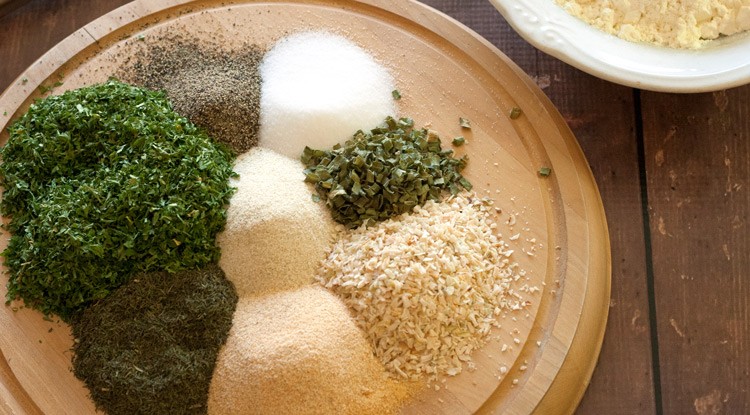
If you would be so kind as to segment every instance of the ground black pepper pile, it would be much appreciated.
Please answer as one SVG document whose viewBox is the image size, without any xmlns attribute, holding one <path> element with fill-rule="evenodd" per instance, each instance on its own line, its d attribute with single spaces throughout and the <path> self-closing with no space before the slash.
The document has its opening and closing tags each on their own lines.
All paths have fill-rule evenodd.
<svg viewBox="0 0 750 415">
<path fill-rule="evenodd" d="M 205 129 L 211 137 L 226 144 L 238 153 L 243 153 L 258 143 L 260 100 L 260 78 L 258 67 L 263 57 L 263 52 L 257 45 L 246 45 L 238 49 L 228 50 L 207 41 L 169 35 L 155 37 L 144 37 L 138 41 L 144 43 L 130 60 L 117 72 L 116 77 L 124 81 L 153 89 L 164 90 L 174 105 L 176 111 L 190 119 L 193 123 Z"/>
</svg>

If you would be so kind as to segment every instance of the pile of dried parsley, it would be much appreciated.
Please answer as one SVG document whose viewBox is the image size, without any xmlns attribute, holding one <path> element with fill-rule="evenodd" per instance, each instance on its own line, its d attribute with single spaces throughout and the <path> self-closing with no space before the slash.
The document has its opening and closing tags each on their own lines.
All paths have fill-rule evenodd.
<svg viewBox="0 0 750 415">
<path fill-rule="evenodd" d="M 412 210 L 416 205 L 422 205 L 428 200 L 440 201 L 441 191 L 446 190 L 455 195 L 463 188 L 470 191 L 472 185 L 460 173 L 467 163 L 466 155 L 459 159 L 454 158 L 452 150 L 442 150 L 439 136 L 426 129 L 413 129 L 413 120 L 407 118 L 395 119 L 389 116 L 383 125 L 367 133 L 359 131 L 342 146 L 335 146 L 332 151 L 316 150 L 306 147 L 301 158 L 306 167 L 306 181 L 313 183 L 319 195 L 323 198 L 330 209 L 334 220 L 351 228 L 357 227 L 369 221 L 381 221 Z"/>
<path fill-rule="evenodd" d="M 0 182 L 4 189 L 0 213 L 12 219 L 5 227 L 12 234 L 8 247 L 3 253 L 9 272 L 7 301 L 22 298 L 26 305 L 69 321 L 75 314 L 129 280 L 134 273 L 165 270 L 171 272 L 204 266 L 217 261 L 219 253 L 214 237 L 223 228 L 226 218 L 225 208 L 233 191 L 227 182 L 232 173 L 232 153 L 174 111 L 163 94 L 111 80 L 105 83 L 70 91 L 38 101 L 32 105 L 26 114 L 9 127 L 9 142 L 1 149 Z"/>
</svg>

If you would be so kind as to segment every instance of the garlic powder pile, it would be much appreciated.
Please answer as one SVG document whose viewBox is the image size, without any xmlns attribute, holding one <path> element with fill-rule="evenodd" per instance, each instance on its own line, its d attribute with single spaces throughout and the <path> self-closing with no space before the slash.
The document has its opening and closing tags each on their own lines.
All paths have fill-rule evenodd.
<svg viewBox="0 0 750 415">
<path fill-rule="evenodd" d="M 322 203 L 316 203 L 311 200 L 312 188 L 304 181 L 303 168 L 301 162 L 287 158 L 267 149 L 256 147 L 238 157 L 233 168 L 239 176 L 229 182 L 238 189 L 230 200 L 225 230 L 217 236 L 217 243 L 221 249 L 219 264 L 226 274 L 227 279 L 233 282 L 240 297 L 256 295 L 301 287 L 312 283 L 317 264 L 323 259 L 335 236 L 335 226 Z"/>
<path fill-rule="evenodd" d="M 710 40 L 750 30 L 750 1 L 746 0 L 603 0 L 599 1 L 585 0 L 555 0 L 557 4 L 563 7 L 567 12 L 604 31 L 618 36 L 629 41 L 651 43 L 676 48 L 696 49 L 700 47 Z"/>
<path fill-rule="evenodd" d="M 238 303 L 232 327 L 226 344 L 219 354 L 209 393 L 208 415 L 277 414 L 314 415 L 342 414 L 359 415 L 385 415 L 396 413 L 402 401 L 418 386 L 390 379 L 381 364 L 374 357 L 367 341 L 351 319 L 346 308 L 338 298 L 321 287 L 312 285 L 292 291 L 286 291 L 259 297 L 241 298 Z"/>
<path fill-rule="evenodd" d="M 460 195 L 440 203 L 429 201 L 422 207 L 416 206 L 413 212 L 390 219 L 368 228 L 363 226 L 344 235 L 334 246 L 318 273 L 318 280 L 343 300 L 373 346 L 375 354 L 390 372 L 398 378 L 435 380 L 441 375 L 455 375 L 461 372 L 463 362 L 469 362 L 473 351 L 481 346 L 499 316 L 507 311 L 522 308 L 520 297 L 511 290 L 511 284 L 524 274 L 512 260 L 512 250 L 493 232 L 496 226 L 489 218 L 489 202 L 473 196 Z"/>
</svg>

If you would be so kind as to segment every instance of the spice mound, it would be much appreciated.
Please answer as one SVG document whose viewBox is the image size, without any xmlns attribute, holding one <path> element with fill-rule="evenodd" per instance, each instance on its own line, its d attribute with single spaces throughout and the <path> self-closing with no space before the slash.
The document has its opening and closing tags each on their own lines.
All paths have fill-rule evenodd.
<svg viewBox="0 0 750 415">
<path fill-rule="evenodd" d="M 333 145 L 343 142 L 361 128 L 375 128 L 386 116 L 395 115 L 395 108 L 391 92 L 394 88 L 392 76 L 367 52 L 344 37 L 324 32 L 302 32 L 285 37 L 267 52 L 259 69 L 262 77 L 260 144 L 289 157 L 298 158 L 306 145 L 316 148 L 330 149 Z"/>
<path fill-rule="evenodd" d="M 171 272 L 203 266 L 218 260 L 219 252 L 214 237 L 225 225 L 225 206 L 233 192 L 227 181 L 232 174 L 230 151 L 212 140 L 186 119 L 174 112 L 163 94 L 113 81 L 66 92 L 34 103 L 25 115 L 9 127 L 10 138 L 1 151 L 0 184 L 5 188 L 0 206 L 3 215 L 12 217 L 6 228 L 12 235 L 4 253 L 9 275 L 7 300 L 22 298 L 26 304 L 48 314 L 53 313 L 67 321 L 72 315 L 124 283 L 136 272 L 165 271 Z"/>
<path fill-rule="evenodd" d="M 301 158 L 306 167 L 305 180 L 315 185 L 315 189 L 330 209 L 333 219 L 349 228 L 353 228 L 369 221 L 380 221 L 407 212 L 429 200 L 440 200 L 442 190 L 449 190 L 451 194 L 456 194 L 463 188 L 469 191 L 473 186 L 459 173 L 467 164 L 466 156 L 459 159 L 452 157 L 452 150 L 442 150 L 439 136 L 426 129 L 413 129 L 413 120 L 406 118 L 396 119 L 388 117 L 381 126 L 367 133 L 359 131 L 342 146 L 337 146 L 331 151 L 317 150 L 306 147 Z"/>
<path fill-rule="evenodd" d="M 188 118 L 215 139 L 226 144 L 238 153 L 244 152 L 257 144 L 260 125 L 260 96 L 261 80 L 258 68 L 263 57 L 263 51 L 255 45 L 246 45 L 236 50 L 226 50 L 220 45 L 210 43 L 206 40 L 200 40 L 177 36 L 149 37 L 135 43 L 139 48 L 132 59 L 118 71 L 117 76 L 126 81 L 157 90 L 164 90 L 174 105 L 176 111 Z"/>
<path fill-rule="evenodd" d="M 347 309 L 338 298 L 318 286 L 310 286 L 294 291 L 282 292 L 266 296 L 240 299 L 226 345 L 221 349 L 210 389 L 208 411 L 211 415 L 288 414 L 305 415 L 310 414 L 377 415 L 394 413 L 409 391 L 406 384 L 389 379 L 381 364 L 375 359 L 367 342 L 349 316 Z"/>
<path fill-rule="evenodd" d="M 511 260 L 512 251 L 494 234 L 487 201 L 462 194 L 440 203 L 429 201 L 412 212 L 368 227 L 361 227 L 348 233 L 337 242 L 319 270 L 317 278 L 320 283 L 340 297 L 348 307 L 373 347 L 376 355 L 390 373 L 399 378 L 436 380 L 439 375 L 456 375 L 462 371 L 462 363 L 471 361 L 471 353 L 482 345 L 484 339 L 501 314 L 522 307 L 521 300 L 511 289 L 511 284 L 523 274 Z"/>
<path fill-rule="evenodd" d="M 234 169 L 238 176 L 232 179 L 231 184 L 237 188 L 228 208 L 226 229 L 218 235 L 217 242 L 223 251 L 219 264 L 236 287 L 241 297 L 301 287 L 312 283 L 315 270 L 333 241 L 335 227 L 322 203 L 315 203 L 311 197 L 313 190 L 304 182 L 303 167 L 301 163 L 264 148 L 256 147 L 236 159 Z"/>
<path fill-rule="evenodd" d="M 208 391 L 217 356 L 229 333 L 237 298 L 233 288 L 216 265 L 211 265 L 203 269 L 170 274 L 163 272 L 138 275 L 103 300 L 93 305 L 72 321 L 72 327 L 75 340 L 73 366 L 75 375 L 86 384 L 97 407 L 110 415 L 157 414 L 206 414 Z"/>
<path fill-rule="evenodd" d="M 710 40 L 750 30 L 750 2 L 734 0 L 693 0 L 689 1 L 677 0 L 641 0 L 625 1 L 605 0 L 601 1 L 579 0 L 554 0 L 569 13 L 604 31 L 618 36 L 628 41 L 653 43 L 669 47 L 695 49 L 704 45 Z"/>
</svg>

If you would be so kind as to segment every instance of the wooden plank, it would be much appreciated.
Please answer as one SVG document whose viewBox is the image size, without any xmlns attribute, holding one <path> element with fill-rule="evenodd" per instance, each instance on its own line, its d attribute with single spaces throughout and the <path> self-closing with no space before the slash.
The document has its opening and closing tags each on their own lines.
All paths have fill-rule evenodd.
<svg viewBox="0 0 750 415">
<path fill-rule="evenodd" d="M 41 415 L 43 414 L 16 379 L 4 355 L 0 352 L 0 414 L 7 415 Z"/>
<path fill-rule="evenodd" d="M 489 1 L 435 0 L 419 0 L 422 2 L 447 14 L 470 28 L 497 47 L 528 74 L 533 77 L 537 70 L 537 61 L 541 53 L 522 39 L 505 21 L 499 13 Z"/>
<path fill-rule="evenodd" d="M 658 332 L 664 413 L 733 414 L 750 413 L 750 285 L 747 278 L 750 267 L 750 229 L 748 223 L 750 200 L 750 85 L 713 93 L 683 95 L 643 93 L 644 134 L 653 257 Z"/>
<path fill-rule="evenodd" d="M 57 43 L 87 23 L 108 12 L 128 2 L 128 0 L 105 0 L 92 2 L 85 0 L 32 0 L 20 6 L 15 12 L 0 17 L 0 54 L 3 58 L 0 67 L 0 92 L 6 89 L 18 76 L 24 70 Z M 18 4 L 14 0 L 11 4 Z"/>
<path fill-rule="evenodd" d="M 607 215 L 612 249 L 612 291 L 610 314 L 601 355 L 589 388 L 578 410 L 578 414 L 629 413 L 647 414 L 656 412 L 652 368 L 650 329 L 642 213 L 635 128 L 634 102 L 631 89 L 597 79 L 543 54 L 539 60 L 538 82 L 544 85 L 550 84 L 544 90 L 562 113 L 583 148 L 598 184 Z"/>
<path fill-rule="evenodd" d="M 467 2 L 456 0 L 427 0 L 426 3 L 458 19 L 497 46 L 517 64 L 535 79 L 565 118 L 581 145 L 594 173 L 607 212 L 612 253 L 612 299 L 606 334 L 598 365 L 577 414 L 627 413 L 647 414 L 655 412 L 648 300 L 642 214 L 636 142 L 634 105 L 631 89 L 596 79 L 536 50 L 517 35 L 488 2 Z"/>
<path fill-rule="evenodd" d="M 14 11 L 14 10 L 22 5 L 22 0 L 0 0 L 0 17 L 2 17 Z"/>
<path fill-rule="evenodd" d="M 95 2 L 90 2 L 83 0 L 34 0 L 26 2 L 18 0 L 0 2 L 0 54 L 3 58 L 0 67 L 0 91 L 4 91 L 26 68 L 57 43 L 86 23 L 107 12 L 114 9 L 127 2 L 126 0 L 110 0 Z M 0 379 L 2 383 L 0 390 L 0 414 L 42 414 L 40 410 L 18 383 L 9 366 L 5 356 L 0 355 Z"/>
</svg>

